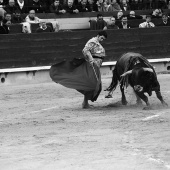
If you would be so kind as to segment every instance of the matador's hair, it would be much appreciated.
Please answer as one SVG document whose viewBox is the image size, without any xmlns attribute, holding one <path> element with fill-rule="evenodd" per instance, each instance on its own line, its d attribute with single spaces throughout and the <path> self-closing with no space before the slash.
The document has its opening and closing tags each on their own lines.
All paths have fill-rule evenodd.
<svg viewBox="0 0 170 170">
<path fill-rule="evenodd" d="M 107 35 L 106 31 L 102 31 L 98 32 L 99 37 L 100 36 L 105 36 L 103 37 L 107 38 Z"/>
</svg>

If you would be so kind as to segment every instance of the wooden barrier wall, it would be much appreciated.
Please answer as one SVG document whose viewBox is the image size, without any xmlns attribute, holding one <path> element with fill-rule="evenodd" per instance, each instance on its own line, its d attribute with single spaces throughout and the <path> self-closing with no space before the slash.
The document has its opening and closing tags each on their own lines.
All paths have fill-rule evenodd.
<svg viewBox="0 0 170 170">
<path fill-rule="evenodd" d="M 58 33 L 28 34 L 18 34 L 0 35 L 0 63 L 1 69 L 6 68 L 32 67 L 39 66 L 47 66 L 56 63 L 65 59 L 71 59 L 75 57 L 79 58 L 83 57 L 82 50 L 86 42 L 91 38 L 97 35 L 98 31 L 93 31 L 88 30 L 88 31 L 59 32 Z M 108 30 L 108 39 L 102 43 L 106 51 L 107 56 L 105 61 L 116 61 L 123 53 L 131 51 L 140 53 L 149 59 L 156 58 L 166 58 L 170 57 L 170 27 L 158 27 L 154 28 L 146 29 L 141 29 L 137 28 L 124 30 L 125 29 L 113 30 Z"/>
</svg>

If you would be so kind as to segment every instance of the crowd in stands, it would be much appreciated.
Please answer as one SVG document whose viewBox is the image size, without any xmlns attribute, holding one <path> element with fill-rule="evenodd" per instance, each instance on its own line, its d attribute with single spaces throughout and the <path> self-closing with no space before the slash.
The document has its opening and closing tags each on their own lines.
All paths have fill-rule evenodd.
<svg viewBox="0 0 170 170">
<path fill-rule="evenodd" d="M 96 19 L 91 20 L 90 23 L 90 29 L 93 30 L 98 30 L 117 29 L 126 29 L 138 27 L 139 28 L 150 28 L 160 26 L 170 26 L 170 18 L 167 13 L 161 13 L 161 15 L 155 15 L 155 11 L 157 11 L 157 9 L 155 9 L 151 15 L 145 15 L 145 17 L 139 16 L 135 14 L 135 11 L 130 11 L 128 17 L 127 15 L 123 15 L 123 12 L 119 11 L 117 14 L 117 17 L 111 16 L 109 20 L 108 21 L 104 20 L 103 16 L 102 14 L 98 14 Z M 156 21 L 158 22 L 155 25 L 152 21 L 152 19 Z M 130 23 L 133 23 L 133 26 L 128 22 L 133 21 Z M 134 23 L 136 23 L 135 25 L 134 27 Z M 153 16 L 154 14 L 154 18 Z"/>
<path fill-rule="evenodd" d="M 139 26 L 139 28 L 145 27 L 146 23 L 150 22 L 150 28 L 155 26 L 151 21 L 152 18 L 162 18 L 162 21 L 166 19 L 169 24 L 168 14 L 163 14 L 163 9 L 170 9 L 170 0 L 0 0 L 0 34 L 6 34 L 10 32 L 9 25 L 13 24 L 17 24 L 19 23 L 23 25 L 22 30 L 23 33 L 31 33 L 31 24 L 36 23 L 40 24 L 37 32 L 55 32 L 59 31 L 59 26 L 57 22 L 54 24 L 46 23 L 42 20 L 37 17 L 35 13 L 54 13 L 57 15 L 63 15 L 66 13 L 72 14 L 76 14 L 82 12 L 108 12 L 117 11 L 117 17 L 111 17 L 109 21 L 104 21 L 102 14 L 97 15 L 97 20 L 90 20 L 90 28 L 94 30 L 97 29 L 112 29 L 131 28 L 130 23 L 129 25 L 128 20 L 141 19 L 145 19 L 141 16 L 135 15 L 135 10 L 152 10 L 151 16 L 147 16 L 145 24 L 141 23 Z M 129 11 L 129 14 L 126 16 L 122 15 L 124 11 Z"/>
<path fill-rule="evenodd" d="M 105 12 L 118 11 L 123 10 L 121 11 L 136 10 L 159 9 L 169 9 L 170 7 L 170 1 L 168 0 L 0 0 L 0 5 L 7 13 L 14 14 L 18 11 L 22 14 L 27 13 L 31 10 L 35 10 L 36 13 L 53 13 L 60 14 L 68 13 L 89 12 L 95 11 L 98 12 Z"/>
</svg>

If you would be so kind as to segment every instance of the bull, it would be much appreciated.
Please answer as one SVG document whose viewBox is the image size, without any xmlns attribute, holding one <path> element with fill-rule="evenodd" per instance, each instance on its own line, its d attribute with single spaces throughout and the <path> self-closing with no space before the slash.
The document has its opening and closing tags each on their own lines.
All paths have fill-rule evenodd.
<svg viewBox="0 0 170 170">
<path fill-rule="evenodd" d="M 124 92 L 124 88 L 130 85 L 133 89 L 136 95 L 137 100 L 137 104 L 142 104 L 141 98 L 144 102 L 145 102 L 147 107 L 143 109 L 147 109 L 151 108 L 148 98 L 145 94 L 146 92 L 150 96 L 152 95 L 152 91 L 155 91 L 157 97 L 165 107 L 167 104 L 164 100 L 161 94 L 159 81 L 158 83 L 156 72 L 153 67 L 148 61 L 148 60 L 141 55 L 142 54 L 131 52 L 129 52 L 124 54 L 120 57 L 116 63 L 113 73 L 112 81 L 110 85 L 105 91 L 109 91 L 108 96 L 107 94 L 106 98 L 111 98 L 113 92 L 116 88 L 119 82 L 122 96 L 121 100 L 123 105 L 127 105 L 127 102 L 126 97 Z"/>
</svg>

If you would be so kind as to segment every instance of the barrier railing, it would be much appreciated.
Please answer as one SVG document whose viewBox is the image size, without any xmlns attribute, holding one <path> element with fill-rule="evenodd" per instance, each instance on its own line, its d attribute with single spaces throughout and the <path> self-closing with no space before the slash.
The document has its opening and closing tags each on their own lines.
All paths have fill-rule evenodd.
<svg viewBox="0 0 170 170">
<path fill-rule="evenodd" d="M 44 66 L 40 67 L 32 67 L 16 68 L 4 69 L 0 69 L 0 85 L 4 86 L 7 85 L 23 85 L 39 83 L 43 83 L 50 82 L 52 81 L 49 75 L 49 72 L 50 66 Z M 153 66 L 154 67 L 156 72 L 159 73 L 170 73 L 170 58 L 165 58 L 163 59 L 149 59 L 149 61 Z M 104 62 L 102 65 L 101 70 L 101 74 L 103 78 L 103 76 L 107 76 L 111 77 L 112 75 L 112 70 L 114 69 L 116 62 L 117 61 L 112 61 L 108 62 Z"/>
<path fill-rule="evenodd" d="M 40 67 L 30 67 L 16 68 L 4 69 L 0 69 L 0 73 L 12 73 L 16 72 L 14 73 L 20 72 L 35 71 L 49 70 L 51 66 L 42 66 Z M 170 58 L 164 58 L 160 59 L 151 59 L 147 60 L 152 64 L 155 65 L 153 64 L 159 63 L 157 64 L 161 63 L 166 64 L 168 63 L 169 65 L 170 61 Z M 116 62 L 117 61 L 111 61 L 107 62 L 104 62 L 102 63 L 102 67 L 109 66 L 115 66 Z"/>
</svg>

